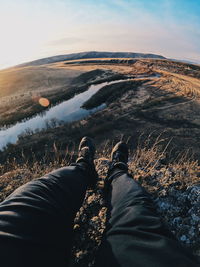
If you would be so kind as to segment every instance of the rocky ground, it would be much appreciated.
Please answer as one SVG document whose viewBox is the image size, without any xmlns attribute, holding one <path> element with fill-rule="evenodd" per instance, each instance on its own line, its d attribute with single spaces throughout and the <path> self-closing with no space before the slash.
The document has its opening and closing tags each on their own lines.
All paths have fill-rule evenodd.
<svg viewBox="0 0 200 267">
<path fill-rule="evenodd" d="M 129 171 L 138 182 L 142 184 L 151 194 L 153 198 L 158 212 L 163 221 L 174 234 L 181 244 L 192 249 L 193 253 L 200 256 L 200 167 L 197 161 L 189 160 L 186 155 L 182 157 L 176 162 L 168 164 L 164 163 L 165 159 L 165 155 L 164 151 L 160 151 L 156 144 L 148 148 L 146 143 L 143 147 L 138 147 L 129 158 Z M 103 189 L 104 181 L 110 163 L 107 158 L 110 152 L 104 152 L 98 155 L 95 163 L 99 176 L 98 187 L 94 190 L 88 190 L 83 204 L 75 219 L 74 228 L 74 234 L 75 234 L 71 264 L 70 267 L 79 266 L 93 266 L 96 252 L 100 244 L 103 233 L 105 229 L 106 215 L 106 208 L 103 196 Z M 59 167 L 65 166 L 70 163 L 65 160 L 60 160 L 57 154 L 52 162 L 43 163 L 37 161 L 31 165 L 27 163 L 20 165 L 14 161 L 0 166 L 0 202 L 22 184 L 39 177 Z"/>
<path fill-rule="evenodd" d="M 158 212 L 163 221 L 174 234 L 179 242 L 184 246 L 191 248 L 194 254 L 200 256 L 200 183 L 198 184 L 198 178 L 200 174 L 200 168 L 193 162 L 187 162 L 187 164 L 180 166 L 167 166 L 163 165 L 159 162 L 151 162 L 146 170 L 143 165 L 136 169 L 135 162 L 133 167 L 133 161 L 130 159 L 130 171 L 141 184 L 150 192 L 151 192 Z M 93 266 L 95 254 L 101 242 L 102 235 L 105 229 L 106 215 L 106 209 L 103 197 L 102 185 L 109 165 L 109 160 L 103 158 L 97 160 L 96 164 L 100 178 L 99 187 L 94 191 L 88 191 L 82 207 L 76 216 L 74 228 L 75 234 L 75 241 L 73 249 L 73 258 L 70 266 Z"/>
</svg>

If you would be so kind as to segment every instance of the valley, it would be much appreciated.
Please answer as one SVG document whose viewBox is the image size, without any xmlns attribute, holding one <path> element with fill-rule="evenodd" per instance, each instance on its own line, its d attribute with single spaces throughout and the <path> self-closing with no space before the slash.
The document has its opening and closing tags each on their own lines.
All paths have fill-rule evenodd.
<svg viewBox="0 0 200 267">
<path fill-rule="evenodd" d="M 1 112 L 0 125 L 9 127 L 17 122 L 26 120 L 42 112 L 48 112 L 53 106 L 68 100 L 81 93 L 86 92 L 91 85 L 114 81 L 118 82 L 105 85 L 84 102 L 82 107 L 86 110 L 94 108 L 105 104 L 104 108 L 77 121 L 71 121 L 67 123 L 48 123 L 46 128 L 36 132 L 29 129 L 22 134 L 16 144 L 9 144 L 6 150 L 0 152 L 2 161 L 6 160 L 8 154 L 18 156 L 22 150 L 26 153 L 31 149 L 41 158 L 43 153 L 41 148 L 49 147 L 50 151 L 55 141 L 60 146 L 63 153 L 67 144 L 78 141 L 83 135 L 89 135 L 95 138 L 98 148 L 102 147 L 107 140 L 117 139 L 123 136 L 132 140 L 133 148 L 136 147 L 140 134 L 147 136 L 152 132 L 152 137 L 162 133 L 166 140 L 170 140 L 169 155 L 177 156 L 181 152 L 185 151 L 199 160 L 200 112 L 200 83 L 199 79 L 200 67 L 183 63 L 175 62 L 163 59 L 118 59 L 105 58 L 101 59 L 87 59 L 59 62 L 38 66 L 26 66 L 5 72 L 7 76 L 10 71 L 11 79 L 10 85 L 3 83 L 6 89 L 2 91 Z M 41 97 L 49 99 L 50 104 L 47 108 L 42 106 L 37 102 Z M 3 81 L 3 75 L 1 71 L 0 76 Z M 16 76 L 22 78 L 17 80 Z"/>
<path fill-rule="evenodd" d="M 151 195 L 155 203 L 156 209 L 163 221 L 183 246 L 190 247 L 195 255 L 200 255 L 199 223 L 199 179 L 200 169 L 199 165 L 200 157 L 200 66 L 162 59 L 132 58 L 103 58 L 93 59 L 89 58 L 46 63 L 42 60 L 42 65 L 32 63 L 6 70 L 0 72 L 1 90 L 0 115 L 0 199 L 3 200 L 19 186 L 46 173 L 74 162 L 77 157 L 77 147 L 81 138 L 86 135 L 94 138 L 97 150 L 95 164 L 99 176 L 97 188 L 93 190 L 88 190 L 83 205 L 77 215 L 75 221 L 74 232 L 75 236 L 71 266 L 88 266 L 93 262 L 95 253 L 100 243 L 105 226 L 106 218 L 106 209 L 102 190 L 109 165 L 109 160 L 111 149 L 116 142 L 120 140 L 126 141 L 130 147 L 129 171 L 138 182 L 142 184 Z"/>
</svg>

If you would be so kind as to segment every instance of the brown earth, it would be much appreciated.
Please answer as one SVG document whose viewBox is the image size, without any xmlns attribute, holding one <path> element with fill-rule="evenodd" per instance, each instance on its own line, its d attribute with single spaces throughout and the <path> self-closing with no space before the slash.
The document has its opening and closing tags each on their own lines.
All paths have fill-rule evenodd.
<svg viewBox="0 0 200 267">
<path fill-rule="evenodd" d="M 54 69 L 57 74 L 51 78 L 54 79 L 59 72 L 73 74 L 71 78 L 67 77 L 69 83 L 63 87 L 57 87 L 56 95 L 54 90 L 50 97 L 56 104 L 56 99 L 60 101 L 67 98 L 69 92 L 72 97 L 71 92 L 77 88 L 85 91 L 90 83 L 99 82 L 125 75 L 133 78 L 133 81 L 113 85 L 109 90 L 109 96 L 107 88 L 102 88 L 90 101 L 93 105 L 102 101 L 106 102 L 107 106 L 104 110 L 98 112 L 80 122 L 76 122 L 69 125 L 62 125 L 54 129 L 47 129 L 46 131 L 21 138 L 17 145 L 10 145 L 7 151 L 2 155 L 2 159 L 6 158 L 7 152 L 18 155 L 22 149 L 28 153 L 31 147 L 36 154 L 41 154 L 41 147 L 51 147 L 55 140 L 59 146 L 64 147 L 71 142 L 78 141 L 84 135 L 90 135 L 96 138 L 99 148 L 108 140 L 112 138 L 118 138 L 123 135 L 133 140 L 133 149 L 140 135 L 144 132 L 147 136 L 149 132 L 165 132 L 164 136 L 168 141 L 172 138 L 169 148 L 169 157 L 174 158 L 182 151 L 188 151 L 190 155 L 194 154 L 196 159 L 200 159 L 200 99 L 199 95 L 200 89 L 200 81 L 198 77 L 200 72 L 200 68 L 194 65 L 192 69 L 191 65 L 163 60 L 142 59 L 133 61 L 121 59 L 118 63 L 111 63 L 111 59 L 106 59 L 97 64 L 91 60 L 85 61 L 62 62 L 49 65 L 42 67 L 44 72 L 45 68 L 50 69 L 50 74 Z M 20 116 L 20 110 L 24 111 L 22 118 L 26 114 L 26 110 L 22 107 L 18 111 L 17 115 Z M 33 111 L 36 111 L 40 104 L 36 103 Z M 16 111 L 15 104 L 10 110 Z M 10 112 L 9 107 L 5 112 Z M 28 107 L 32 108 L 31 102 Z M 1 118 L 4 119 L 4 112 Z M 11 111 L 10 115 L 14 115 Z"/>
<path fill-rule="evenodd" d="M 95 162 L 99 175 L 99 186 L 96 191 L 88 191 L 85 201 L 75 220 L 75 241 L 73 251 L 72 266 L 92 266 L 95 253 L 101 241 L 102 234 L 105 228 L 106 210 L 101 191 L 109 162 L 107 158 L 113 143 L 122 139 L 128 142 L 132 152 L 129 163 L 130 173 L 152 194 L 158 212 L 173 233 L 182 244 L 193 249 L 194 253 L 200 255 L 199 211 L 200 191 L 199 187 L 200 133 L 200 66 L 163 60 L 137 59 L 132 60 L 124 59 L 117 62 L 109 59 L 96 62 L 89 60 L 85 61 L 63 62 L 43 66 L 27 67 L 8 70 L 7 73 L 0 72 L 0 81 L 4 80 L 4 95 L 0 98 L 10 102 L 6 105 L 1 102 L 0 106 L 1 116 L 0 121 L 9 124 L 16 121 L 13 117 L 17 109 L 20 120 L 21 119 L 38 112 L 38 102 L 33 105 L 32 94 L 35 92 L 50 99 L 55 104 L 63 99 L 71 98 L 74 92 L 84 91 L 92 83 L 119 78 L 123 75 L 132 77 L 132 81 L 126 82 L 102 88 L 90 101 L 90 106 L 105 100 L 106 108 L 81 121 L 63 125 L 40 132 L 21 137 L 16 145 L 9 145 L 7 149 L 0 153 L 1 162 L 0 169 L 0 195 L 1 201 L 16 188 L 27 181 L 34 179 L 55 168 L 64 166 L 76 156 L 74 152 L 82 136 L 87 135 L 95 138 L 98 154 Z M 21 71 L 23 74 L 18 82 L 16 78 Z M 13 77 L 9 86 L 9 75 Z M 49 76 L 52 80 L 51 86 L 48 82 Z M 19 94 L 26 94 L 24 98 Z M 32 112 L 26 112 L 28 108 Z"/>
</svg>

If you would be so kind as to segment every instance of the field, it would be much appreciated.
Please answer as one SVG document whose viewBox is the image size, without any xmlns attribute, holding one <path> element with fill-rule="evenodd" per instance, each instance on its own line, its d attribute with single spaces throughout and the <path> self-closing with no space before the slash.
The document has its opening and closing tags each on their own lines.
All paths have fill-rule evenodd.
<svg viewBox="0 0 200 267">
<path fill-rule="evenodd" d="M 169 149 L 169 155 L 173 155 L 173 158 L 183 151 L 187 151 L 197 159 L 199 159 L 200 117 L 200 108 L 199 101 L 200 83 L 198 76 L 200 71 L 195 69 L 193 73 L 191 68 L 187 64 L 167 61 L 166 60 L 134 59 L 134 63 L 128 59 L 118 60 L 120 63 L 112 63 L 112 59 L 103 59 L 97 64 L 95 60 L 79 61 L 61 62 L 43 66 L 23 67 L 21 71 L 23 85 L 21 91 L 17 85 L 14 91 L 14 76 L 13 72 L 20 73 L 20 69 L 14 70 L 10 69 L 12 84 L 12 94 L 3 97 L 8 99 L 9 105 L 6 106 L 4 102 L 1 102 L 1 114 L 0 125 L 8 125 L 28 117 L 32 116 L 38 112 L 46 109 L 33 100 L 33 94 L 48 98 L 53 105 L 63 100 L 68 99 L 77 93 L 86 90 L 90 84 L 106 81 L 125 78 L 132 77 L 132 80 L 111 85 L 103 88 L 83 105 L 87 108 L 91 108 L 103 103 L 107 105 L 105 109 L 79 122 L 59 126 L 55 129 L 50 128 L 42 132 L 35 134 L 21 137 L 17 145 L 10 145 L 7 150 L 1 153 L 1 157 L 2 161 L 6 160 L 8 155 L 20 155 L 22 150 L 29 154 L 30 147 L 40 158 L 44 152 L 40 149 L 38 153 L 38 147 L 51 150 L 54 142 L 63 149 L 68 143 L 78 142 L 82 135 L 89 135 L 95 138 L 99 147 L 103 146 L 106 140 L 111 138 L 119 139 L 121 135 L 128 137 L 133 141 L 133 149 L 141 133 L 147 134 L 151 132 L 159 133 L 164 132 L 165 139 L 172 139 Z M 32 85 L 28 82 L 30 79 L 30 73 L 34 73 L 31 81 Z M 8 84 L 2 92 L 7 92 Z M 16 93 L 17 96 L 16 101 L 14 96 Z"/>
<path fill-rule="evenodd" d="M 37 99 L 42 96 L 43 97 L 47 97 L 53 100 L 54 97 L 63 90 L 63 87 L 67 87 L 74 77 L 75 77 L 82 73 L 81 71 L 74 71 L 58 69 L 51 68 L 51 67 L 42 66 L 40 67 L 34 67 L 14 68 L 6 70 L 0 72 L 0 83 L 1 87 L 0 94 L 1 99 L 0 106 L 0 111 L 1 115 L 0 120 L 0 126 L 11 124 L 15 123 L 21 119 L 28 117 L 44 109 L 38 104 Z"/>
</svg>

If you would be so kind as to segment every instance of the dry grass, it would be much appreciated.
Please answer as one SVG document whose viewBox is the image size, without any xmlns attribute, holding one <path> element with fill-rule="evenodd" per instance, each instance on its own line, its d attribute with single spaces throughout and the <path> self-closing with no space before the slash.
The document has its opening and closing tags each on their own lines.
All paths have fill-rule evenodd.
<svg viewBox="0 0 200 267">
<path fill-rule="evenodd" d="M 149 192 L 157 194 L 158 192 L 158 187 L 169 188 L 170 185 L 176 184 L 176 188 L 181 190 L 198 183 L 199 181 L 200 167 L 197 160 L 194 160 L 187 151 L 180 153 L 177 157 L 172 163 L 165 164 L 161 163 L 165 161 L 166 153 L 170 144 L 172 139 L 166 143 L 166 139 L 162 137 L 162 133 L 158 136 L 153 144 L 151 144 L 151 135 L 154 133 L 151 133 L 148 137 L 143 144 L 138 144 L 136 151 L 130 156 L 129 169 L 134 178 L 140 182 Z M 160 173 L 163 178 L 155 180 L 155 176 L 159 176 Z M 167 144 L 163 147 L 163 143 Z"/>
<path fill-rule="evenodd" d="M 179 74 L 171 73 L 167 71 L 162 71 L 158 70 L 156 71 L 160 73 L 164 76 L 154 85 L 161 89 L 169 92 L 174 93 L 178 96 L 181 96 L 187 98 L 199 98 L 200 96 L 200 80 L 196 78 L 191 77 Z"/>
<path fill-rule="evenodd" d="M 36 179 L 58 168 L 64 167 L 69 165 L 73 160 L 74 154 L 74 150 L 69 151 L 67 147 L 65 153 L 62 152 L 62 156 L 60 151 L 57 147 L 55 142 L 53 146 L 54 155 L 48 153 L 46 153 L 41 161 L 36 160 L 32 154 L 32 161 L 27 161 L 22 151 L 22 163 L 17 163 L 15 159 L 8 161 L 3 165 L 0 165 L 0 201 L 2 201 L 16 189 L 20 186 L 34 179 Z"/>
<path fill-rule="evenodd" d="M 167 149 L 171 141 L 171 139 L 163 149 L 163 143 L 166 143 L 166 139 L 162 137 L 162 133 L 158 136 L 153 144 L 151 144 L 151 137 L 153 133 L 151 133 L 146 139 L 145 141 L 141 141 L 142 135 L 140 136 L 137 148 L 130 153 L 129 162 L 129 170 L 135 179 L 147 186 L 148 182 L 147 181 L 152 174 L 159 169 L 165 170 L 165 178 L 163 182 L 168 180 L 167 169 L 173 170 L 173 181 L 180 181 L 180 188 L 188 186 L 198 182 L 198 176 L 200 169 L 197 161 L 188 158 L 187 152 L 181 155 L 174 162 L 167 165 L 162 164 L 162 162 L 165 158 Z M 0 195 L 0 200 L 2 200 L 15 189 L 21 185 L 33 179 L 35 179 L 53 170 L 54 169 L 69 165 L 75 158 L 75 151 L 74 153 L 75 144 L 67 147 L 65 151 L 59 149 L 54 142 L 52 149 L 54 153 L 46 152 L 42 160 L 38 161 L 32 155 L 32 162 L 26 160 L 26 157 L 22 154 L 22 161 L 20 164 L 16 162 L 15 158 L 7 162 L 3 165 L 0 165 L 0 186 L 1 190 Z M 108 160 L 112 148 L 115 142 L 106 141 L 101 151 L 97 151 L 97 158 Z M 97 161 L 97 169 L 101 168 Z M 147 187 L 151 190 L 151 185 Z"/>
<path fill-rule="evenodd" d="M 171 209 L 166 210 L 158 208 L 166 203 L 164 201 L 171 201 L 170 197 L 171 189 L 176 190 L 176 192 L 180 192 L 179 197 L 189 187 L 196 184 L 199 179 L 200 168 L 197 162 L 189 159 L 187 153 L 182 154 L 174 163 L 164 164 L 162 162 L 165 157 L 169 142 L 163 148 L 162 144 L 166 141 L 160 134 L 152 145 L 151 141 L 153 132 L 148 136 L 144 142 L 140 141 L 135 151 L 130 153 L 129 164 L 129 170 L 133 177 L 143 185 L 152 195 L 155 200 L 157 200 L 158 211 L 170 228 L 181 242 L 183 236 L 187 235 L 187 231 L 180 227 L 176 229 L 173 222 L 177 217 L 177 213 L 174 212 L 174 203 Z M 106 208 L 103 199 L 102 191 L 103 182 L 106 176 L 107 171 L 109 167 L 109 157 L 111 149 L 115 142 L 106 141 L 101 151 L 97 151 L 97 156 L 95 162 L 99 177 L 99 186 L 95 191 L 88 190 L 83 205 L 77 214 L 74 227 L 75 237 L 71 266 L 93 266 L 95 252 L 101 242 L 102 235 L 105 228 L 106 216 Z M 0 200 L 3 200 L 18 187 L 31 180 L 39 177 L 57 168 L 69 165 L 76 157 L 73 146 L 66 150 L 64 154 L 54 142 L 53 149 L 54 155 L 46 154 L 41 162 L 35 160 L 30 164 L 22 154 L 23 163 L 17 164 L 15 160 L 8 162 L 4 165 L 0 167 L 1 174 L 0 179 Z M 183 245 L 189 246 L 193 248 L 195 252 L 199 247 L 198 228 L 193 225 L 195 234 L 187 239 L 187 245 L 183 241 Z M 190 213 L 191 206 L 187 210 L 183 202 L 183 208 L 178 201 L 178 209 L 184 210 L 185 214 L 181 213 L 183 217 L 192 218 L 193 213 Z M 124 140 L 123 135 L 120 140 Z M 190 226 L 186 225 L 188 230 Z M 126 142 L 129 143 L 129 138 Z"/>
<path fill-rule="evenodd" d="M 62 92 L 63 88 L 65 88 L 65 92 L 70 85 L 71 81 L 79 75 L 82 74 L 82 71 L 76 70 L 72 70 L 69 68 L 64 69 L 56 68 L 51 68 L 51 66 L 40 66 L 38 67 L 18 67 L 0 71 L 0 112 L 1 116 L 0 121 L 0 126 L 7 125 L 15 123 L 20 120 L 33 115 L 44 110 L 38 103 L 38 99 L 43 96 L 48 98 L 51 103 L 53 99 L 56 99 L 57 95 Z"/>
<path fill-rule="evenodd" d="M 48 65 L 49 66 L 27 67 L 20 67 L 12 68 L 0 71 L 0 82 L 1 86 L 0 97 L 11 95 L 19 94 L 19 98 L 22 93 L 26 94 L 32 92 L 43 92 L 57 89 L 70 83 L 73 79 L 83 72 L 78 70 L 76 71 L 69 68 L 64 69 L 56 68 L 52 68 Z"/>
</svg>

